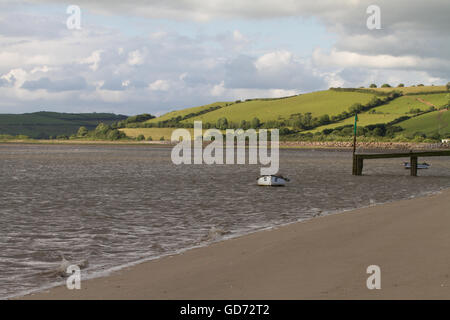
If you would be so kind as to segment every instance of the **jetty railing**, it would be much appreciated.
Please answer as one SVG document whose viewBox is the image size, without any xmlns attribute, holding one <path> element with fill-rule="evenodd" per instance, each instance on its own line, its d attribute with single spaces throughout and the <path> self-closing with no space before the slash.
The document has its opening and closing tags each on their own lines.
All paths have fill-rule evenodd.
<svg viewBox="0 0 450 320">
<path fill-rule="evenodd" d="M 368 154 L 353 154 L 353 174 L 358 176 L 362 175 L 364 164 L 364 159 L 370 159 L 393 158 L 405 158 L 409 157 L 410 159 L 411 169 L 410 167 L 411 176 L 417 176 L 418 158 L 423 157 L 450 156 L 450 151 L 432 151 L 418 152 L 396 153 L 390 153 Z"/>
</svg>

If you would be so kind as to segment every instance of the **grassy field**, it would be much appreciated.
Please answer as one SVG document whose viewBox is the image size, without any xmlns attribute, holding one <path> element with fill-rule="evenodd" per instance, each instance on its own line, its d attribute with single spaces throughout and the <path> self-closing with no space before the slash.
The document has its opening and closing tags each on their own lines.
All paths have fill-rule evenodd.
<svg viewBox="0 0 450 320">
<path fill-rule="evenodd" d="M 416 109 L 420 109 L 422 111 L 428 110 L 431 106 L 423 102 L 428 102 L 434 105 L 438 108 L 447 104 L 446 94 L 427 94 L 425 95 L 403 96 L 392 101 L 385 105 L 378 107 L 374 108 L 375 112 L 380 112 L 388 114 L 396 114 L 407 115 L 412 108 Z M 421 99 L 422 101 L 417 100 Z"/>
<path fill-rule="evenodd" d="M 430 107 L 425 104 L 416 100 L 415 96 L 402 96 L 384 105 L 374 108 L 373 110 L 378 113 L 388 114 L 407 115 L 412 108 L 417 109 L 424 111 Z"/>
<path fill-rule="evenodd" d="M 440 93 L 438 94 L 429 94 L 405 96 L 400 97 L 384 105 L 371 109 L 378 113 L 372 114 L 366 112 L 359 114 L 359 120 L 358 125 L 361 126 L 371 125 L 381 123 L 387 123 L 403 116 L 412 116 L 414 115 L 409 113 L 411 109 L 420 109 L 421 111 L 425 111 L 429 109 L 431 104 L 435 105 L 438 108 L 448 104 L 447 93 Z M 325 129 L 331 129 L 345 125 L 353 124 L 354 122 L 353 116 L 340 122 L 324 126 L 322 126 L 310 131 L 311 132 L 320 132 Z M 418 117 L 413 123 L 420 127 L 419 123 L 427 118 Z M 446 88 L 444 87 L 419 87 L 428 89 L 441 88 Z M 427 123 L 423 125 L 427 128 Z"/>
<path fill-rule="evenodd" d="M 400 117 L 402 115 L 394 114 L 375 114 L 363 113 L 358 115 L 358 126 L 364 126 L 383 123 L 387 123 L 392 121 Z M 354 125 L 354 117 L 351 117 L 339 122 L 327 125 L 318 127 L 312 130 L 305 132 L 310 132 L 314 133 L 323 131 L 325 129 L 332 129 L 343 126 L 348 125 Z"/>
<path fill-rule="evenodd" d="M 126 128 L 124 129 L 119 129 L 124 132 L 125 132 L 128 137 L 135 138 L 140 135 L 144 135 L 145 138 L 151 137 L 153 141 L 159 141 L 161 137 L 164 137 L 164 140 L 169 141 L 171 138 L 172 132 L 178 128 Z M 191 139 L 194 139 L 194 129 L 190 128 L 186 128 L 189 132 L 191 136 Z M 226 130 L 219 130 L 225 135 Z M 204 135 L 207 129 L 203 129 L 203 133 Z"/>
<path fill-rule="evenodd" d="M 153 141 L 159 141 L 163 137 L 165 141 L 170 141 L 172 133 L 177 128 L 126 128 L 124 129 L 119 129 L 122 131 L 129 137 L 134 138 L 138 137 L 139 135 L 143 135 L 147 140 L 150 136 Z M 194 129 L 191 128 L 187 128 L 190 134 L 192 139 L 194 138 Z M 204 128 L 203 133 L 206 131 Z M 223 133 L 225 131 L 220 131 Z"/>
<path fill-rule="evenodd" d="M 183 121 L 184 122 L 191 122 L 195 120 L 200 120 L 204 122 L 214 123 L 220 118 L 225 117 L 229 121 L 237 122 L 238 123 L 242 120 L 250 121 L 255 117 L 259 118 L 262 122 L 270 120 L 288 119 L 290 115 L 297 113 L 305 113 L 310 112 L 314 116 L 320 116 L 326 114 L 330 116 L 336 115 L 349 108 L 353 104 L 358 102 L 364 104 L 372 99 L 373 94 L 349 92 L 337 92 L 328 90 L 299 95 L 283 99 L 273 100 L 255 100 L 235 104 Z"/>
<path fill-rule="evenodd" d="M 216 106 L 220 106 L 222 107 L 228 104 L 233 103 L 231 102 L 216 102 L 211 104 L 195 107 L 169 112 L 159 117 L 146 121 L 147 122 L 152 123 L 156 123 L 160 121 L 163 121 L 178 117 L 179 116 L 183 117 L 189 114 L 193 113 L 197 113 L 212 107 Z"/>
<path fill-rule="evenodd" d="M 418 132 L 424 133 L 428 135 L 438 132 L 442 135 L 450 135 L 450 111 L 435 111 L 405 121 L 398 124 L 406 131 L 402 131 L 402 134 L 406 135 L 411 134 Z"/>
<path fill-rule="evenodd" d="M 449 100 L 448 96 L 450 96 L 450 92 L 448 93 L 432 94 L 424 95 L 410 96 L 412 97 L 419 98 L 424 100 L 433 104 L 437 107 L 439 108 L 440 107 L 447 105 L 447 104 Z"/>
<path fill-rule="evenodd" d="M 344 91 L 327 90 L 274 100 L 255 99 L 227 105 L 224 101 L 203 106 L 171 112 L 163 116 L 148 121 L 155 123 L 179 116 L 184 116 L 191 113 L 195 113 L 219 105 L 223 107 L 182 121 L 182 123 L 191 123 L 196 120 L 200 120 L 206 123 L 216 123 L 219 118 L 226 118 L 230 122 L 239 123 L 243 120 L 250 121 L 256 117 L 263 123 L 267 121 L 288 119 L 293 114 L 310 112 L 315 118 L 327 114 L 331 116 L 340 114 L 344 111 L 348 111 L 349 107 L 355 103 L 365 104 L 373 98 L 374 94 L 370 92 L 365 93 Z M 403 116 L 413 116 L 410 109 L 428 110 L 432 104 L 438 108 L 448 104 L 448 93 L 432 93 L 446 90 L 445 86 L 417 86 L 415 87 L 391 88 L 378 88 L 374 90 L 386 92 L 397 90 L 401 91 L 405 94 L 409 94 L 425 92 L 424 94 L 408 95 L 400 97 L 386 104 L 360 114 L 358 125 L 364 126 L 391 122 Z M 432 116 L 426 114 L 400 123 L 407 130 L 403 133 L 422 131 L 427 134 L 439 130 L 436 122 Z M 173 129 L 167 128 L 152 128 L 150 129 L 126 129 L 127 136 L 134 137 L 142 133 L 145 137 L 151 136 L 153 140 L 158 140 L 163 136 L 168 140 Z M 325 129 L 330 129 L 346 125 L 352 125 L 354 121 L 353 116 L 339 122 L 319 127 L 308 132 L 320 132 Z M 443 121 L 448 121 L 445 114 Z"/>
<path fill-rule="evenodd" d="M 139 136 L 139 135 L 143 135 L 147 139 L 151 136 L 152 140 L 157 141 L 163 138 L 168 141 L 171 137 L 173 131 L 177 129 L 173 128 L 126 128 L 124 129 L 119 129 L 122 131 L 129 137 L 135 138 Z M 193 129 L 186 129 L 190 131 L 191 137 L 193 134 Z"/>
</svg>

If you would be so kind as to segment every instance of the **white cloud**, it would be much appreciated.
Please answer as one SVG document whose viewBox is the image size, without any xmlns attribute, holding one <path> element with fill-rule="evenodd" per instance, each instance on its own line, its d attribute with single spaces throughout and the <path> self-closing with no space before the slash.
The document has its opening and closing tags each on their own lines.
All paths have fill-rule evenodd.
<svg viewBox="0 0 450 320">
<path fill-rule="evenodd" d="M 238 30 L 234 30 L 233 33 L 233 39 L 237 42 L 246 42 L 249 40 Z"/>
<path fill-rule="evenodd" d="M 237 0 L 210 0 L 207 2 L 196 0 L 174 0 L 170 1 L 148 0 L 144 1 L 136 0 L 128 1 L 114 0 L 110 0 L 106 2 L 100 1 L 78 0 L 77 4 L 81 7 L 85 7 L 97 13 L 118 14 L 128 14 L 152 18 L 163 18 L 200 21 L 205 22 L 217 18 L 247 18 L 254 19 L 284 17 L 296 16 L 303 14 L 309 15 L 313 13 L 319 13 L 323 11 L 327 13 L 332 10 L 338 11 L 342 11 L 349 7 L 355 7 L 364 2 L 369 2 L 371 1 L 348 0 L 342 0 L 338 2 L 333 0 L 317 0 L 313 2 L 309 1 L 284 0 L 282 6 L 278 0 L 251 1 Z M 57 0 L 27 0 L 30 2 L 57 2 Z"/>
<path fill-rule="evenodd" d="M 98 68 L 99 64 L 101 60 L 101 55 L 103 52 L 103 50 L 97 50 L 93 52 L 92 53 L 89 57 L 80 60 L 80 64 L 88 64 L 90 69 L 94 70 L 95 72 Z"/>
<path fill-rule="evenodd" d="M 211 92 L 211 95 L 215 97 L 219 96 L 223 96 L 226 91 L 224 84 L 224 82 L 223 80 L 220 84 L 214 85 L 210 92 Z"/>
<path fill-rule="evenodd" d="M 169 81 L 165 80 L 157 80 L 149 84 L 149 89 L 153 91 L 165 91 L 169 90 L 170 86 L 170 85 Z"/>
<path fill-rule="evenodd" d="M 155 40 L 159 40 L 166 37 L 168 34 L 167 32 L 163 31 L 157 31 L 159 32 L 154 32 L 149 35 L 150 39 Z"/>
<path fill-rule="evenodd" d="M 137 50 L 130 52 L 128 55 L 128 64 L 132 66 L 139 65 L 140 65 L 144 63 L 144 58 L 143 54 L 138 50 Z"/>
<path fill-rule="evenodd" d="M 416 70 L 419 69 L 425 70 L 429 69 L 450 68 L 450 61 L 434 58 L 423 58 L 415 56 L 395 56 L 383 54 L 377 55 L 366 55 L 353 52 L 332 50 L 329 54 L 324 53 L 321 49 L 317 48 L 313 54 L 313 60 L 317 65 L 324 66 L 355 67 L 382 68 L 383 69 L 401 69 L 403 68 Z"/>
<path fill-rule="evenodd" d="M 26 71 L 20 68 L 16 68 L 18 69 L 13 69 L 1 77 L 1 78 L 5 80 L 12 85 L 17 88 L 20 88 L 25 81 L 27 80 L 28 76 Z"/>
<path fill-rule="evenodd" d="M 260 71 L 269 70 L 277 70 L 281 68 L 284 68 L 290 65 L 293 61 L 293 54 L 288 51 L 283 50 L 281 51 L 271 52 L 263 55 L 257 59 L 255 63 L 255 67 Z"/>
<path fill-rule="evenodd" d="M 50 67 L 49 69 L 48 66 L 45 65 L 41 67 L 36 67 L 32 69 L 30 73 L 33 74 L 38 72 L 45 73 L 49 72 L 50 71 Z"/>
<path fill-rule="evenodd" d="M 229 88 L 256 89 L 274 89 L 295 90 L 304 92 L 313 90 L 324 89 L 326 84 L 322 75 L 307 62 L 295 57 L 293 53 L 285 50 L 278 50 L 280 51 L 269 52 L 257 58 L 242 55 L 230 61 L 226 67 L 225 86 Z"/>
<path fill-rule="evenodd" d="M 18 66 L 16 67 L 27 65 L 38 65 L 47 64 L 51 62 L 51 58 L 46 55 L 35 55 L 28 52 L 23 53 L 19 52 L 4 51 L 0 53 L 0 66 L 11 67 Z"/>
<path fill-rule="evenodd" d="M 183 73 L 181 75 L 180 74 L 178 78 L 180 81 L 184 81 L 184 80 L 188 75 L 189 74 L 185 72 Z"/>
</svg>

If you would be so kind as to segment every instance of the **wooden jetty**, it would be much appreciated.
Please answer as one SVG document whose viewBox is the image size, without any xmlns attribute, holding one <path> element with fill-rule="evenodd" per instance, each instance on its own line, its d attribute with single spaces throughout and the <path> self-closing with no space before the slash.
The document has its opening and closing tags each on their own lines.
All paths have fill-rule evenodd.
<svg viewBox="0 0 450 320">
<path fill-rule="evenodd" d="M 396 153 L 390 153 L 368 154 L 353 154 L 353 175 L 362 175 L 363 168 L 364 164 L 364 159 L 369 159 L 392 158 L 410 158 L 411 167 L 410 171 L 412 176 L 417 176 L 417 166 L 419 157 L 427 157 L 446 156 L 450 156 L 450 151 L 432 151 L 418 152 Z"/>
</svg>

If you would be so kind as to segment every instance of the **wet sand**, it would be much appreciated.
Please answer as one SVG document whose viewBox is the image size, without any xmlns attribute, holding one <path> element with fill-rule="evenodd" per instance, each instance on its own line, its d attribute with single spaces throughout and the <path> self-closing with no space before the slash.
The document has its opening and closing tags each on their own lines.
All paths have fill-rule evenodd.
<svg viewBox="0 0 450 320">
<path fill-rule="evenodd" d="M 365 208 L 313 219 L 212 244 L 206 247 L 190 250 L 184 253 L 147 262 L 114 273 L 106 277 L 82 281 L 80 290 L 69 290 L 65 287 L 59 287 L 27 296 L 22 299 L 417 299 L 450 299 L 450 189 L 440 194 Z M 370 275 L 365 272 L 369 265 L 378 265 L 381 269 L 381 290 L 369 290 L 365 283 Z"/>
</svg>

